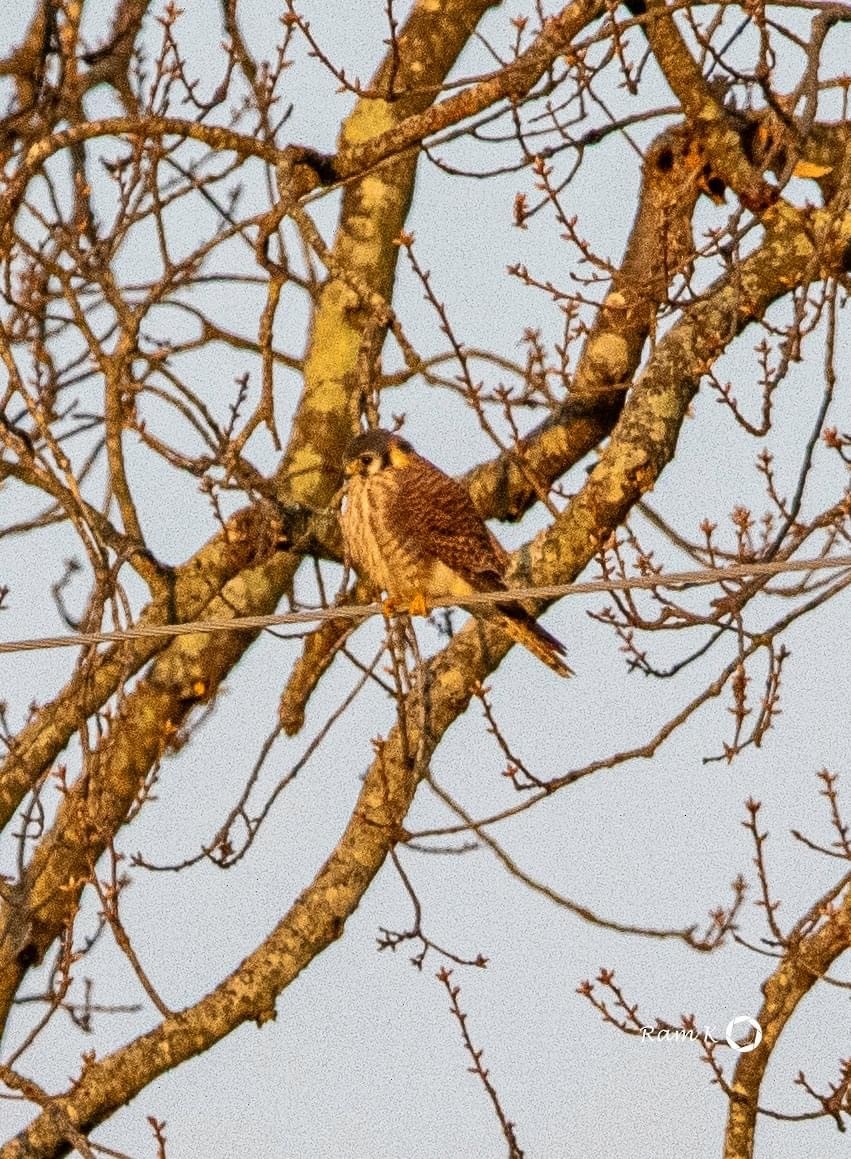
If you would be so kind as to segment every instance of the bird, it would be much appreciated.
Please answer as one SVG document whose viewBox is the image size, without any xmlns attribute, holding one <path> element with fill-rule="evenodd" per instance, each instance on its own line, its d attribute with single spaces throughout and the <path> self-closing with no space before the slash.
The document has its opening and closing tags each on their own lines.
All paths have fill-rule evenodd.
<svg viewBox="0 0 851 1159">
<path fill-rule="evenodd" d="M 346 559 L 371 589 L 386 593 L 385 612 L 405 610 L 412 615 L 426 615 L 430 602 L 453 600 L 461 606 L 469 594 L 509 591 L 506 579 L 510 558 L 478 513 L 466 488 L 416 451 L 406 439 L 385 429 L 372 429 L 353 438 L 343 454 L 344 483 L 340 519 Z M 561 642 L 544 629 L 519 602 L 509 601 L 467 608 L 495 624 L 514 641 L 521 644 L 561 677 L 574 675 L 564 659 L 565 649 Z"/>
</svg>

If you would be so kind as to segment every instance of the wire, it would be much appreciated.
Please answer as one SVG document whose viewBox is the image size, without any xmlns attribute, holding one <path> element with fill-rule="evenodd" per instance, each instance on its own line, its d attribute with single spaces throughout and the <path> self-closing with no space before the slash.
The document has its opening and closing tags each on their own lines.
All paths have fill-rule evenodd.
<svg viewBox="0 0 851 1159">
<path fill-rule="evenodd" d="M 851 555 L 805 560 L 785 560 L 734 564 L 726 567 L 640 576 L 622 579 L 577 582 L 559 585 L 517 588 L 504 592 L 475 593 L 464 597 L 463 606 L 531 599 L 548 599 L 574 595 L 648 589 L 698 586 L 756 577 L 832 569 L 851 568 Z M 133 640 L 221 632 L 252 631 L 289 624 L 306 624 L 338 619 L 363 619 L 386 611 L 381 603 L 346 605 L 276 614 L 193 621 L 178 624 L 146 625 L 117 630 L 0 642 L 0 654 L 121 642 Z M 429 603 L 431 608 L 456 606 L 460 601 L 447 599 Z"/>
</svg>

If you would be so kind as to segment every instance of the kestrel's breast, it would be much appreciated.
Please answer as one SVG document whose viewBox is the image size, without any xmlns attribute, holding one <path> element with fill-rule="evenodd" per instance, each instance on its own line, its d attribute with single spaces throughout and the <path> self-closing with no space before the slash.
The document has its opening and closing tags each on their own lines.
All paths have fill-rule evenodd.
<svg viewBox="0 0 851 1159">
<path fill-rule="evenodd" d="M 349 557 L 358 574 L 378 591 L 385 591 L 391 600 L 404 601 L 412 599 L 415 594 L 427 590 L 424 562 L 411 541 L 400 536 L 391 517 L 393 490 L 393 478 L 380 473 L 366 478 L 355 476 L 349 482 L 344 506 L 341 515 L 341 526 Z"/>
</svg>

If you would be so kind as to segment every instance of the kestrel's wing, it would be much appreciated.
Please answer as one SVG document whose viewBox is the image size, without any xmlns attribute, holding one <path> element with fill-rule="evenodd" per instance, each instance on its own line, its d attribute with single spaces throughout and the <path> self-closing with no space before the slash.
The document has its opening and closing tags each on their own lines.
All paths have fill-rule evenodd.
<svg viewBox="0 0 851 1159">
<path fill-rule="evenodd" d="M 389 514 L 396 533 L 427 558 L 437 559 L 461 577 L 476 591 L 502 591 L 508 589 L 504 577 L 509 557 L 490 532 L 472 502 L 466 488 L 418 455 L 411 464 L 398 472 L 398 485 Z M 572 671 L 563 659 L 565 649 L 562 643 L 540 626 L 532 615 L 518 602 L 496 603 L 489 613 L 509 636 L 524 646 L 561 676 L 571 676 Z"/>
<path fill-rule="evenodd" d="M 425 557 L 439 560 L 479 592 L 505 589 L 504 575 L 508 562 L 507 555 L 491 534 L 475 507 L 465 487 L 420 456 L 398 472 L 398 486 L 388 515 L 397 533 Z"/>
</svg>

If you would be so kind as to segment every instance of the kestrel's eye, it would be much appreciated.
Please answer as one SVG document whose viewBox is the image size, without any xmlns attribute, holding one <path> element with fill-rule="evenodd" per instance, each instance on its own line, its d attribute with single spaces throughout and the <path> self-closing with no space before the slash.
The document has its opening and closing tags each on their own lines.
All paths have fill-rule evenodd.
<svg viewBox="0 0 851 1159">
<path fill-rule="evenodd" d="M 360 461 L 363 466 L 368 467 L 372 463 L 373 459 L 373 455 L 370 453 L 364 453 L 360 455 Z"/>
</svg>

